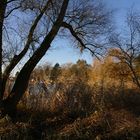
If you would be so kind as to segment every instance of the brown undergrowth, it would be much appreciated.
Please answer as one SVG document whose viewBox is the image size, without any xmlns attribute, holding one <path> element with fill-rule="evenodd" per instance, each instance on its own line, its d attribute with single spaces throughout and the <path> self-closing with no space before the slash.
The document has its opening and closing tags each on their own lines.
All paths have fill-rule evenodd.
<svg viewBox="0 0 140 140">
<path fill-rule="evenodd" d="M 135 140 L 140 139 L 140 120 L 138 107 L 140 99 L 138 93 L 130 94 L 126 92 L 126 95 L 110 95 L 104 96 L 104 104 L 95 103 L 93 108 L 97 108 L 89 111 L 89 113 L 86 107 L 85 113 L 82 109 L 77 111 L 74 109 L 66 106 L 62 109 L 58 109 L 50 110 L 47 107 L 42 109 L 36 108 L 29 108 L 22 102 L 18 105 L 18 109 L 16 118 L 16 122 L 13 123 L 11 119 L 7 116 L 0 120 L 0 133 L 1 139 L 25 139 L 30 140 L 35 139 L 40 140 L 38 139 L 47 140 L 72 140 L 70 139 L 77 140 L 122 140 Z M 117 102 L 114 102 L 114 98 L 115 100 Z M 57 108 L 57 106 L 54 107 Z M 133 107 L 133 112 L 132 110 Z"/>
</svg>

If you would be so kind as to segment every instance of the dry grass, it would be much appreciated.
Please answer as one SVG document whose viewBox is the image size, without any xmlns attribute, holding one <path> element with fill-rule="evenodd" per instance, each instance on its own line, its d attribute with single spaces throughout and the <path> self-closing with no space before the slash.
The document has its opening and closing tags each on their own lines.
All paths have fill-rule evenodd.
<svg viewBox="0 0 140 140">
<path fill-rule="evenodd" d="M 79 117 L 74 119 L 73 118 L 69 118 L 66 114 L 47 114 L 49 113 L 42 111 L 44 112 L 30 110 L 31 112 L 28 110 L 20 111 L 19 115 L 18 122 L 14 124 L 11 122 L 4 123 L 4 125 L 0 127 L 0 133 L 1 137 L 7 139 L 12 137 L 14 139 L 20 139 L 18 138 L 25 139 L 44 139 L 42 140 L 49 139 L 47 140 L 54 139 L 72 139 L 76 140 L 80 139 L 83 140 L 88 139 L 86 140 L 95 139 L 106 139 L 110 140 L 116 139 L 120 139 L 124 140 L 125 139 L 129 140 L 131 139 L 135 140 L 140 138 L 140 118 L 131 112 L 128 111 L 124 109 L 119 109 L 111 108 L 103 111 L 96 111 L 87 116 L 83 117 Z"/>
<path fill-rule="evenodd" d="M 88 140 L 132 140 L 136 140 L 140 139 L 140 120 L 139 113 L 140 97 L 139 93 L 135 92 L 131 90 L 125 90 L 124 94 L 113 91 L 109 89 L 100 94 L 100 90 L 94 90 L 88 89 L 82 86 L 82 89 L 80 86 L 77 88 L 71 85 L 67 90 L 60 89 L 57 92 L 61 93 L 61 101 L 58 101 L 57 94 L 53 93 L 51 97 L 47 98 L 40 96 L 28 97 L 28 99 L 23 98 L 23 100 L 19 103 L 18 108 L 17 118 L 14 124 L 10 119 L 4 118 L 0 120 L 0 134 L 1 138 L 6 140 L 13 139 L 13 140 L 20 139 L 35 140 L 33 139 L 52 140 Z M 74 104 L 74 97 L 79 98 L 78 103 Z M 73 88 L 73 90 L 70 89 Z"/>
</svg>

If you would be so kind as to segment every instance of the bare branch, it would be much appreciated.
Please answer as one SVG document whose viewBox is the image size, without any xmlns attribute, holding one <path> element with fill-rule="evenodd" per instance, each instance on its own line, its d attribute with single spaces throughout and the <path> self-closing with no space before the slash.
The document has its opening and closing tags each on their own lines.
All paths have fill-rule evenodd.
<svg viewBox="0 0 140 140">
<path fill-rule="evenodd" d="M 3 78 L 3 82 L 4 84 L 7 80 L 9 76 L 9 75 L 11 72 L 23 57 L 27 52 L 29 48 L 32 41 L 32 38 L 35 30 L 39 22 L 43 15 L 46 11 L 51 1 L 52 0 L 49 0 L 46 4 L 41 12 L 36 18 L 34 21 L 34 22 L 31 27 L 27 38 L 27 41 L 24 48 L 19 54 L 14 56 L 10 63 L 6 68 L 3 75 L 4 75 Z M 4 87 L 3 87 L 4 89 L 6 88 Z"/>
<path fill-rule="evenodd" d="M 10 0 L 6 3 L 8 4 L 15 1 L 19 1 L 17 0 Z"/>
<path fill-rule="evenodd" d="M 80 37 L 78 37 L 77 33 L 76 33 L 71 25 L 65 22 L 63 22 L 62 25 L 62 27 L 67 28 L 69 30 L 73 37 L 75 37 L 75 39 L 79 42 L 81 46 L 81 50 L 85 49 L 89 50 L 92 54 L 93 55 L 94 55 L 99 59 L 100 59 L 95 53 L 95 51 L 94 51 L 90 48 L 85 45 L 87 44 L 84 44 L 84 43 Z M 97 47 L 96 45 L 92 44 L 92 46 Z M 91 44 L 90 43 L 90 45 L 91 45 Z"/>
<path fill-rule="evenodd" d="M 5 17 L 6 18 L 14 11 L 20 8 L 22 6 L 19 6 L 15 7 L 9 11 Z"/>
</svg>

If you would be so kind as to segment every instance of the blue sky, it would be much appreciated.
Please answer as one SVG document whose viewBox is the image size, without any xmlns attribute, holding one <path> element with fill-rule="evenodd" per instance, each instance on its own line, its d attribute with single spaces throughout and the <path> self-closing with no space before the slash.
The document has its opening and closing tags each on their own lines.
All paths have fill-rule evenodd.
<svg viewBox="0 0 140 140">
<path fill-rule="evenodd" d="M 107 6 L 109 8 L 114 10 L 114 16 L 116 24 L 120 27 L 123 27 L 125 20 L 127 12 L 132 9 L 137 10 L 139 10 L 140 6 L 140 0 L 103 0 L 103 1 Z"/>
<path fill-rule="evenodd" d="M 62 39 L 55 41 L 56 42 L 52 45 L 56 48 L 55 49 L 48 51 L 46 55 L 41 61 L 40 63 L 43 64 L 41 63 L 46 64 L 44 63 L 49 62 L 54 65 L 54 64 L 58 62 L 59 64 L 70 63 L 74 63 L 79 59 L 85 59 L 88 63 L 92 63 L 93 62 L 93 58 L 91 57 L 90 53 L 86 52 L 87 53 L 80 54 L 80 53 L 76 48 L 75 50 L 73 46 L 72 48 L 72 44 L 67 40 Z M 127 11 L 133 7 L 133 9 L 139 9 L 140 7 L 140 0 L 103 0 L 103 1 L 109 9 L 110 9 L 114 10 L 114 16 L 115 24 L 117 24 L 119 28 L 119 30 L 123 30 L 124 24 L 125 19 Z"/>
</svg>

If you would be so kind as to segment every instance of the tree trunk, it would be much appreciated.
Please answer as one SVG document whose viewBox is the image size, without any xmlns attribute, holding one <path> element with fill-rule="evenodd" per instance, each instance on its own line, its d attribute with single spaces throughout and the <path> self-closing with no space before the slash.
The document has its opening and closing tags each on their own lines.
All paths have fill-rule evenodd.
<svg viewBox="0 0 140 140">
<path fill-rule="evenodd" d="M 134 69 L 132 64 L 129 65 L 129 66 L 133 76 L 132 77 L 132 78 L 134 82 L 134 85 L 135 83 L 140 90 L 140 84 L 138 76 Z"/>
<path fill-rule="evenodd" d="M 31 74 L 33 70 L 37 64 L 45 54 L 49 48 L 51 44 L 58 32 L 60 28 L 64 18 L 68 4 L 69 0 L 64 0 L 61 8 L 60 12 L 56 21 L 52 27 L 52 28 L 48 34 L 44 39 L 42 43 L 38 49 L 37 49 L 33 55 L 27 62 L 23 67 L 18 75 L 12 90 L 8 97 L 3 101 L 1 106 L 3 107 L 4 111 L 4 113 L 11 115 L 9 116 L 14 116 L 16 109 L 16 107 L 21 98 L 25 92 L 27 88 L 29 79 Z"/>
<path fill-rule="evenodd" d="M 1 83 L 0 86 L 1 84 L 1 88 L 0 92 L 1 90 L 1 95 L 4 95 L 5 90 L 7 81 L 11 72 L 20 61 L 25 55 L 27 52 L 29 48 L 32 41 L 33 35 L 36 28 L 38 24 L 45 12 L 48 8 L 48 7 L 51 2 L 51 0 L 47 1 L 47 2 L 43 9 L 40 13 L 35 19 L 29 31 L 28 38 L 27 36 L 27 41 L 24 48 L 19 54 L 14 56 L 12 60 L 11 59 L 10 63 L 6 68 L 3 73 L 2 85 Z"/>
<path fill-rule="evenodd" d="M 7 1 L 6 0 L 2 0 L 1 2 L 0 0 L 0 99 L 1 101 L 3 97 L 2 88 L 2 53 L 3 39 L 3 27 L 4 19 L 6 8 Z"/>
</svg>

